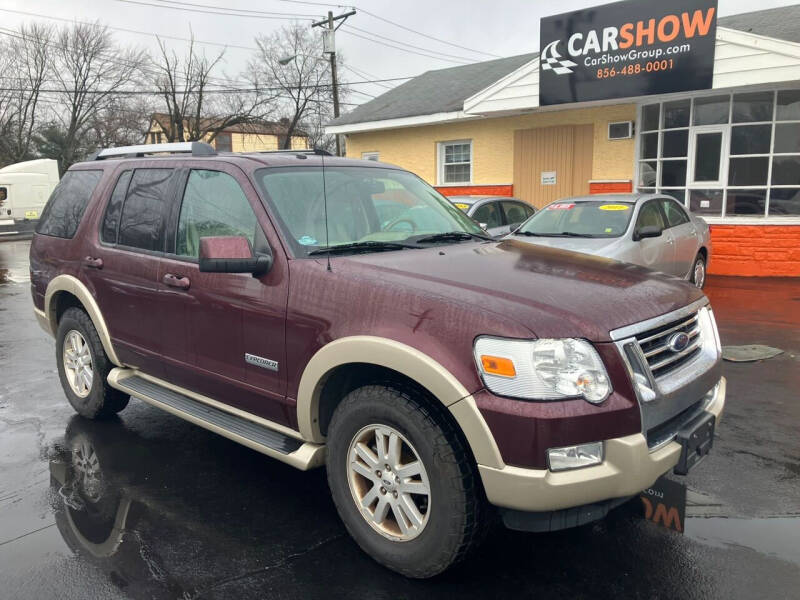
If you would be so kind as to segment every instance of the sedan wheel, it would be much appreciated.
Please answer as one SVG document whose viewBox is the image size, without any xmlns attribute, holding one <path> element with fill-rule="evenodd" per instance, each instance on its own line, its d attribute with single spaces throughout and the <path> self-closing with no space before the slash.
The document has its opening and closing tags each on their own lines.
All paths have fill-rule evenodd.
<svg viewBox="0 0 800 600">
<path fill-rule="evenodd" d="M 698 256 L 694 264 L 692 275 L 692 281 L 697 288 L 703 288 L 705 282 L 706 274 L 706 267 L 704 259 L 700 256 Z"/>
<path fill-rule="evenodd" d="M 425 529 L 430 511 L 430 487 L 427 473 L 417 452 L 407 439 L 395 429 L 386 425 L 371 424 L 356 433 L 349 446 L 348 478 L 353 499 L 368 524 L 380 534 L 394 541 L 408 541 L 419 535 Z"/>
</svg>

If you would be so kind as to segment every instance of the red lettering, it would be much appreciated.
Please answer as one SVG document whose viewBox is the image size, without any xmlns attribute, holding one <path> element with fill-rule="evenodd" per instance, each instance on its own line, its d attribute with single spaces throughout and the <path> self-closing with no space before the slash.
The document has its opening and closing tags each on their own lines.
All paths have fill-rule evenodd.
<svg viewBox="0 0 800 600">
<path fill-rule="evenodd" d="M 633 43 L 634 38 L 632 33 L 634 26 L 632 23 L 625 23 L 620 29 L 619 35 L 622 41 L 619 43 L 619 47 L 623 49 L 629 48 Z"/>
<path fill-rule="evenodd" d="M 674 506 L 667 509 L 665 505 L 660 502 L 655 509 L 655 513 L 652 520 L 657 524 L 661 521 L 663 521 L 664 526 L 668 528 L 672 527 L 681 533 L 682 527 L 678 510 Z"/>
<path fill-rule="evenodd" d="M 680 21 L 676 15 L 666 15 L 659 23 L 657 33 L 658 40 L 661 42 L 669 42 L 676 38 L 680 31 Z M 666 29 L 667 25 L 671 25 L 672 28 L 669 34 L 666 33 Z"/>
<path fill-rule="evenodd" d="M 644 27 L 644 22 L 642 21 L 637 22 L 636 35 L 636 46 L 643 46 L 643 37 L 647 37 L 647 45 L 652 44 L 654 40 L 655 28 L 655 19 L 649 19 L 647 27 Z"/>
<path fill-rule="evenodd" d="M 708 10 L 704 18 L 701 10 L 695 10 L 691 17 L 691 21 L 688 13 L 682 13 L 682 22 L 686 38 L 691 38 L 697 35 L 703 36 L 707 34 L 713 21 L 713 17 L 715 9 L 711 6 Z"/>
</svg>

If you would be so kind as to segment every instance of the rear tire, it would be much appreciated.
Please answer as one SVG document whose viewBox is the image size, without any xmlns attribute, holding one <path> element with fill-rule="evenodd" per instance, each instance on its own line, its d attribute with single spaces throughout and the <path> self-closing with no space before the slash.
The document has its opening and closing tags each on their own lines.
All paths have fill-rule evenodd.
<svg viewBox="0 0 800 600">
<path fill-rule="evenodd" d="M 56 339 L 56 355 L 59 377 L 67 399 L 78 414 L 89 419 L 100 419 L 112 416 L 124 409 L 129 402 L 130 396 L 108 386 L 107 377 L 113 366 L 106 354 L 96 330 L 88 314 L 79 308 L 71 307 L 65 311 L 59 322 Z"/>
<path fill-rule="evenodd" d="M 698 253 L 693 264 L 691 276 L 691 282 L 697 287 L 701 289 L 704 287 L 706 276 L 706 261 L 704 257 L 701 253 Z"/>
<path fill-rule="evenodd" d="M 488 507 L 471 454 L 455 427 L 434 400 L 428 403 L 418 390 L 390 383 L 363 386 L 349 393 L 334 412 L 328 433 L 327 476 L 335 505 L 348 531 L 365 553 L 381 564 L 408 577 L 425 578 L 436 575 L 467 556 L 480 542 L 489 522 L 486 512 Z M 392 458 L 392 441 L 396 443 L 394 454 L 396 460 Z M 365 446 L 369 450 L 363 460 Z"/>
</svg>

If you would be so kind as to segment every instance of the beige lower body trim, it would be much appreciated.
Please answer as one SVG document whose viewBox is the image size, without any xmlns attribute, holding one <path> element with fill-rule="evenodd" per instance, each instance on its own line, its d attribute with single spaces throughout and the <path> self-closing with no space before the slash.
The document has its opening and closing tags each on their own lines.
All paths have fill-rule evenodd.
<svg viewBox="0 0 800 600">
<path fill-rule="evenodd" d="M 54 337 L 54 333 L 50 326 L 50 322 L 45 312 L 38 309 L 34 307 L 34 313 L 38 323 L 43 330 L 49 335 Z"/>
<path fill-rule="evenodd" d="M 500 468 L 479 464 L 478 468 L 489 500 L 493 505 L 524 511 L 542 512 L 569 508 L 613 498 L 617 498 L 634 495 L 653 484 L 656 479 L 673 468 L 679 460 L 681 448 L 677 442 L 673 442 L 654 452 L 650 452 L 643 433 L 605 441 L 605 458 L 603 463 L 597 466 L 555 473 L 550 471 L 507 466 Z M 727 381 L 722 377 L 715 397 L 706 409 L 720 419 L 724 408 Z"/>
<path fill-rule="evenodd" d="M 168 405 L 139 393 L 135 393 L 136 397 L 152 405 L 201 427 L 205 428 L 254 450 L 279 460 L 301 470 L 308 470 L 323 465 L 325 460 L 325 445 L 306 442 L 295 451 L 289 454 L 285 454 L 273 449 L 243 437 L 235 433 Z M 228 406 L 149 376 L 142 374 L 130 369 L 117 368 L 112 370 L 108 377 L 108 384 L 115 388 L 127 393 L 133 393 L 125 387 L 124 380 L 132 375 L 137 374 L 174 391 L 183 393 L 192 398 L 233 414 L 244 417 L 265 427 L 277 430 L 281 433 L 288 431 L 294 433 L 293 437 L 298 437 L 297 433 L 284 427 L 253 415 Z"/>
</svg>

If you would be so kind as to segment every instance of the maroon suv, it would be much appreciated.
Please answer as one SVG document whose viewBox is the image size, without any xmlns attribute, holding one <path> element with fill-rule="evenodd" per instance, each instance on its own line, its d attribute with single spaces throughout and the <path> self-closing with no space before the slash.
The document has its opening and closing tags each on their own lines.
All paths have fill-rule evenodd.
<svg viewBox="0 0 800 600">
<path fill-rule="evenodd" d="M 408 576 L 425 577 L 441 572 L 476 545 L 495 506 L 508 527 L 531 531 L 554 530 L 597 519 L 668 472 L 682 474 L 708 453 L 725 398 L 718 333 L 706 296 L 692 285 L 625 263 L 507 240 L 497 242 L 416 175 L 385 164 L 329 157 L 313 152 L 218 154 L 208 145 L 197 143 L 111 149 L 69 169 L 46 206 L 30 249 L 34 311 L 45 330 L 55 336 L 58 371 L 67 398 L 78 413 L 92 419 L 120 412 L 133 396 L 303 470 L 326 464 L 332 498 L 349 532 L 372 558 Z"/>
</svg>

